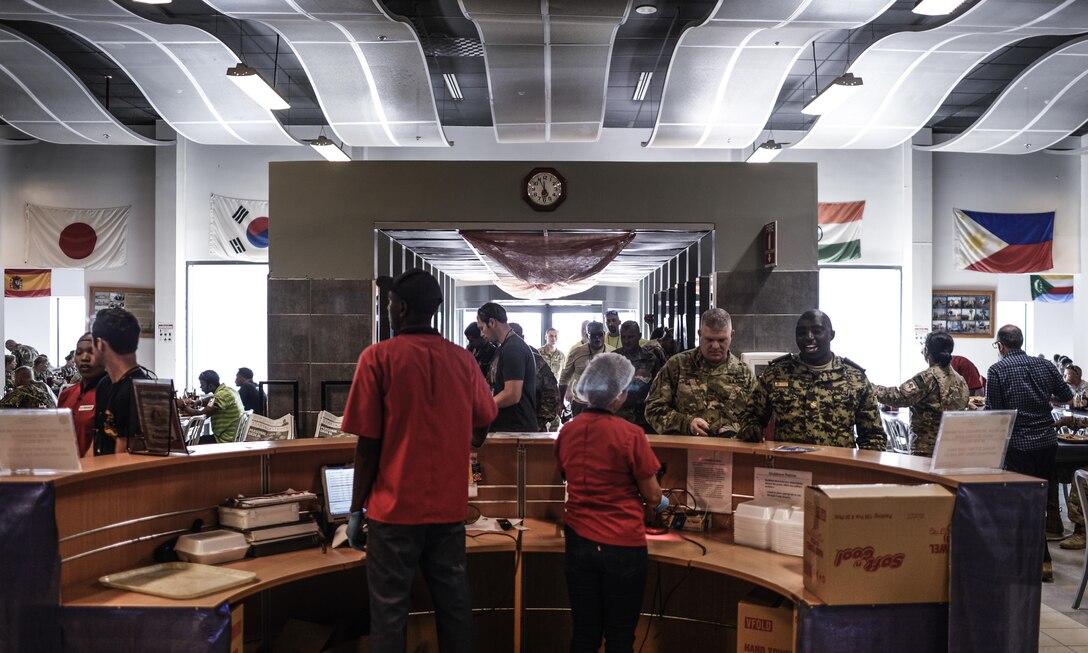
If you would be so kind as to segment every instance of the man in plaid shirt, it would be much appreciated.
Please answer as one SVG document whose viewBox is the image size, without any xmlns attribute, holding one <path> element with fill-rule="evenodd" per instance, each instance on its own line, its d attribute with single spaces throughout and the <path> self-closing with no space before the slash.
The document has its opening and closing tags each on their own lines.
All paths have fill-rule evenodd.
<svg viewBox="0 0 1088 653">
<path fill-rule="evenodd" d="M 1002 359 L 990 367 L 987 373 L 985 409 L 1016 409 L 1017 413 L 1005 460 L 1005 470 L 1049 480 L 1052 475 L 1057 449 L 1057 434 L 1051 410 L 1051 401 L 1056 400 L 1064 403 L 1072 400 L 1072 392 L 1056 368 L 1046 360 L 1029 356 L 1022 350 L 1024 339 L 1021 329 L 1013 325 L 1004 325 L 998 332 L 998 340 L 992 344 L 999 352 Z M 1044 554 L 1042 580 L 1047 583 L 1053 580 L 1051 558 L 1044 538 L 1043 544 Z"/>
</svg>

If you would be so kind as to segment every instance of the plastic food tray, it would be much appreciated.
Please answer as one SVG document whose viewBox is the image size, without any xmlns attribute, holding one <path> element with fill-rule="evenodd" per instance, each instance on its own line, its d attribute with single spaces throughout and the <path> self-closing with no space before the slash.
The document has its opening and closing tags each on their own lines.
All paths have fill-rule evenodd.
<svg viewBox="0 0 1088 653">
<path fill-rule="evenodd" d="M 142 593 L 172 599 L 191 599 L 257 581 L 257 573 L 194 563 L 173 562 L 158 564 L 99 577 L 99 582 L 109 587 Z"/>
</svg>

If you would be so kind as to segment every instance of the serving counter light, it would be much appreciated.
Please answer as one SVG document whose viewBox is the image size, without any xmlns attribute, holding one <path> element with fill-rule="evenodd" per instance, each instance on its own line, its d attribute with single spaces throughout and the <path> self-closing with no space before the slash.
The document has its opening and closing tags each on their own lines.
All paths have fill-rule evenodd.
<svg viewBox="0 0 1088 653">
<path fill-rule="evenodd" d="M 309 141 L 310 146 L 328 161 L 337 162 L 342 162 L 351 161 L 350 156 L 343 151 L 340 146 L 322 134 L 316 139 Z"/>
<path fill-rule="evenodd" d="M 831 111 L 845 102 L 863 86 L 863 79 L 850 73 L 845 73 L 837 78 L 802 109 L 802 113 L 808 115 L 822 115 Z"/>
<path fill-rule="evenodd" d="M 227 77 L 262 107 L 271 110 L 282 110 L 291 108 L 289 104 L 260 76 L 257 70 L 245 64 L 241 63 L 233 67 L 227 69 Z"/>
<path fill-rule="evenodd" d="M 746 163 L 766 163 L 771 161 L 781 153 L 782 149 L 781 144 L 777 143 L 773 139 L 769 139 L 753 149 L 752 153 L 746 158 Z"/>
<path fill-rule="evenodd" d="M 920 0 L 911 11 L 917 14 L 933 16 L 947 15 L 953 13 L 965 0 Z"/>
</svg>

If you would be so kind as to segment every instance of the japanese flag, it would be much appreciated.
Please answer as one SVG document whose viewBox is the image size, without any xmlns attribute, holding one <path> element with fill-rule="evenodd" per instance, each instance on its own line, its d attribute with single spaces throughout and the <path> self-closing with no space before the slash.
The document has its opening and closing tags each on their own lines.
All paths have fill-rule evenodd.
<svg viewBox="0 0 1088 653">
<path fill-rule="evenodd" d="M 46 268 L 67 268 L 100 269 L 122 267 L 127 263 L 127 229 L 130 206 L 88 209 L 50 207 L 26 204 L 26 263 Z"/>
</svg>

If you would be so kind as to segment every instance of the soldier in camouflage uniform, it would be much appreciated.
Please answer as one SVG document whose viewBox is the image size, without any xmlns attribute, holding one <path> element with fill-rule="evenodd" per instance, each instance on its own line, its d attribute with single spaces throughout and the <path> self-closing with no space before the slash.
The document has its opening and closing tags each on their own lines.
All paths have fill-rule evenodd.
<svg viewBox="0 0 1088 653">
<path fill-rule="evenodd" d="M 862 368 L 848 359 L 834 355 L 829 347 L 834 335 L 830 318 L 820 311 L 814 310 L 802 314 L 794 331 L 800 354 L 783 356 L 771 362 L 760 378 L 753 400 L 753 411 L 760 424 L 765 426 L 773 415 L 775 419 L 775 439 L 779 441 L 867 449 L 882 451 L 886 449 L 886 440 L 872 388 Z"/>
<path fill-rule="evenodd" d="M 647 344 L 641 344 L 641 329 L 636 321 L 626 321 L 620 326 L 619 333 L 621 348 L 614 351 L 628 360 L 633 366 L 635 371 L 624 402 L 615 415 L 640 427 L 649 434 L 652 430 L 644 415 L 646 401 L 653 381 L 666 362 L 662 348 Z"/>
<path fill-rule="evenodd" d="M 721 309 L 710 309 L 701 316 L 698 348 L 677 354 L 669 359 L 655 379 L 646 402 L 645 417 L 656 433 L 707 436 L 758 438 L 758 429 L 750 409 L 750 400 L 755 387 L 755 379 L 748 367 L 728 351 L 734 333 L 729 314 Z"/>
<path fill-rule="evenodd" d="M 944 332 L 932 332 L 927 337 L 922 354 L 930 366 L 907 381 L 897 388 L 874 385 L 874 392 L 878 402 L 896 407 L 911 407 L 911 439 L 910 454 L 931 457 L 944 410 L 960 411 L 966 408 L 970 392 L 963 377 L 950 367 L 951 357 L 954 345 L 953 338 Z"/>
<path fill-rule="evenodd" d="M 33 367 L 35 359 L 39 356 L 39 352 L 31 346 L 18 343 L 10 339 L 6 341 L 5 347 L 15 356 L 16 367 L 28 366 Z"/>
<path fill-rule="evenodd" d="M 14 355 L 8 353 L 5 357 L 5 384 L 4 393 L 10 392 L 15 387 L 14 380 L 14 372 L 16 368 Z"/>
<path fill-rule="evenodd" d="M 44 384 L 34 381 L 32 368 L 24 366 L 16 369 L 15 374 L 15 387 L 0 400 L 0 408 L 56 408 L 56 399 Z"/>
</svg>

